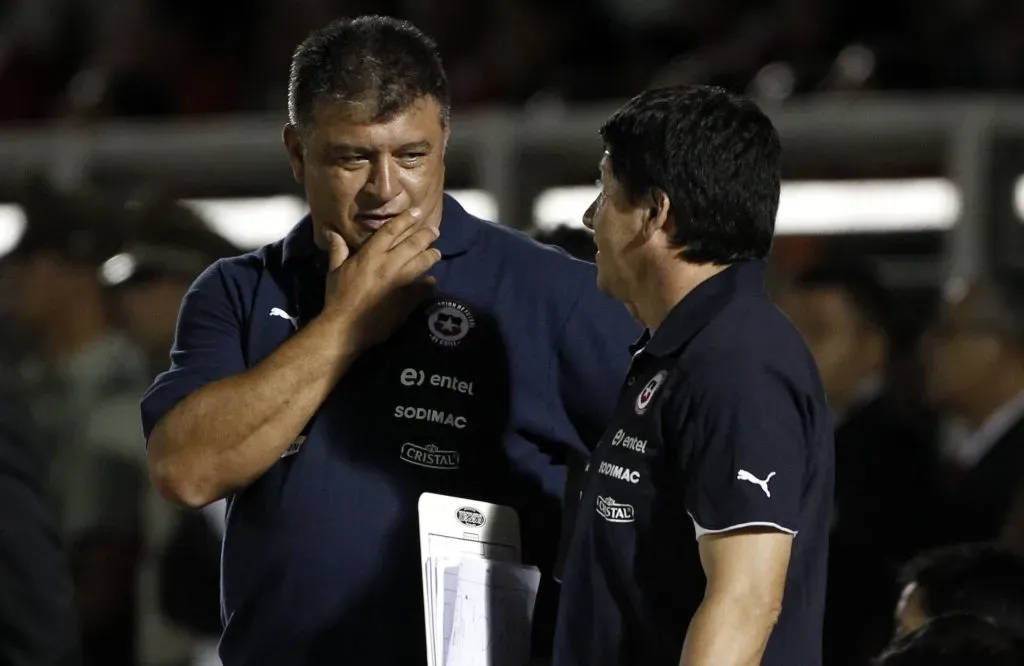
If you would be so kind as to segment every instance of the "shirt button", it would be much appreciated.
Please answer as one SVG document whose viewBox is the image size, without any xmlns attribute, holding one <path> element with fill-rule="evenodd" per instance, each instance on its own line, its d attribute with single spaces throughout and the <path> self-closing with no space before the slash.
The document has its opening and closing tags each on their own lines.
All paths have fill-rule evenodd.
<svg viewBox="0 0 1024 666">
<path fill-rule="evenodd" d="M 626 383 L 627 386 L 631 386 L 634 385 L 635 381 L 635 377 L 631 376 L 629 376 Z"/>
</svg>

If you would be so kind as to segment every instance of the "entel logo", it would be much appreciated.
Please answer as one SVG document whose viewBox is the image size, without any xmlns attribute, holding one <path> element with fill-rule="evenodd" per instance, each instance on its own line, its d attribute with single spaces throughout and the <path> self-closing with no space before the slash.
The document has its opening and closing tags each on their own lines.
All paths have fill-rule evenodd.
<svg viewBox="0 0 1024 666">
<path fill-rule="evenodd" d="M 610 445 L 614 447 L 619 447 L 643 454 L 646 453 L 647 440 L 632 436 L 626 436 L 624 429 L 619 429 L 615 434 Z"/>
<path fill-rule="evenodd" d="M 469 527 L 479 528 L 485 524 L 486 520 L 483 514 L 475 508 L 469 507 L 461 507 L 456 512 L 456 517 L 459 522 Z"/>
</svg>

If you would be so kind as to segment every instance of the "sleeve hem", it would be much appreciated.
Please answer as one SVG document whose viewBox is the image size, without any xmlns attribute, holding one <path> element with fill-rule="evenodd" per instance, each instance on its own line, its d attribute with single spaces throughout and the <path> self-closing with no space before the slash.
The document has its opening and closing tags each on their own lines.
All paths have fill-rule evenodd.
<svg viewBox="0 0 1024 666">
<path fill-rule="evenodd" d="M 766 521 L 755 521 L 739 523 L 716 529 L 705 528 L 699 524 L 692 514 L 688 514 L 693 522 L 695 530 L 695 535 L 698 540 L 705 535 L 726 533 L 752 527 L 767 527 L 794 536 L 798 535 L 798 531 L 783 526 L 777 523 Z"/>
</svg>

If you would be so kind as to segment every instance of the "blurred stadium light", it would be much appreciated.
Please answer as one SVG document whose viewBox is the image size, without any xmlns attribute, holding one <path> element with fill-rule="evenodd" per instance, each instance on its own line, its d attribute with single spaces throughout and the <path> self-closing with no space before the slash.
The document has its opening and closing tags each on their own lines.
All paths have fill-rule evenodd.
<svg viewBox="0 0 1024 666">
<path fill-rule="evenodd" d="M 781 234 L 797 235 L 886 233 L 943 230 L 952 227 L 960 214 L 960 199 L 955 187 L 950 181 L 940 178 L 907 180 L 819 181 L 784 182 L 777 221 L 777 231 Z M 537 198 L 534 209 L 534 220 L 538 227 L 549 228 L 562 224 L 581 225 L 580 216 L 597 194 L 597 187 L 581 187 L 549 189 Z"/>
<path fill-rule="evenodd" d="M 778 219 L 778 233 L 785 235 L 865 234 L 944 230 L 952 227 L 960 215 L 961 197 L 951 181 L 940 178 L 923 179 L 836 181 L 793 181 L 784 184 Z M 290 195 L 258 198 L 208 199 L 186 201 L 208 220 L 212 228 L 241 247 L 254 248 L 282 237 L 306 212 L 305 202 Z M 597 190 L 594 186 L 551 188 L 541 193 L 534 202 L 533 216 L 536 227 L 548 229 L 564 224 L 580 227 L 582 214 L 593 200 Z M 21 209 L 15 205 L 0 205 L 0 255 L 6 254 L 15 246 L 22 233 L 25 222 Z M 490 193 L 480 190 L 457 190 L 449 192 L 471 213 L 485 219 L 494 219 L 497 212 L 497 201 Z M 1024 175 L 1016 180 L 1014 191 L 1014 209 L 1019 220 L 1024 220 Z"/>
</svg>

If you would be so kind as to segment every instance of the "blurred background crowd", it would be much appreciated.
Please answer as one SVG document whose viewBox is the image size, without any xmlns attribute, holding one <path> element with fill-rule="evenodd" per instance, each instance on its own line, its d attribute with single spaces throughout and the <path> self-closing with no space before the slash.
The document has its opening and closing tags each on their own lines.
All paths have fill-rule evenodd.
<svg viewBox="0 0 1024 666">
<path fill-rule="evenodd" d="M 386 13 L 409 18 L 437 39 L 450 74 L 455 111 L 450 179 L 466 206 L 590 261 L 594 245 L 577 221 L 588 203 L 599 151 L 595 124 L 623 98 L 656 83 L 715 83 L 753 95 L 777 118 L 787 152 L 786 181 L 770 289 L 815 353 L 836 417 L 837 479 L 826 625 L 825 666 L 865 666 L 884 651 L 883 664 L 1021 664 L 1017 644 L 1024 635 L 1024 242 L 1024 131 L 998 118 L 1024 118 L 1024 102 L 1013 96 L 1024 83 L 1024 2 L 990 0 L 436 0 L 431 2 L 336 0 L 0 0 L 0 425 L 0 664 L 76 663 L 62 636 L 76 636 L 86 664 L 157 666 L 216 664 L 222 503 L 193 514 L 162 503 L 148 483 L 138 398 L 168 360 L 178 305 L 190 282 L 211 262 L 281 236 L 303 211 L 280 203 L 292 196 L 283 148 L 251 157 L 244 151 L 279 141 L 290 52 L 308 31 L 341 14 Z M 555 123 L 536 140 L 484 123 L 493 108 Z M 551 146 L 573 132 L 588 137 L 572 152 Z M 202 133 L 206 127 L 230 128 L 229 139 Z M 114 145 L 119 165 L 98 158 Z"/>
<path fill-rule="evenodd" d="M 628 95 L 655 82 L 716 83 L 735 88 L 798 92 L 841 89 L 1015 89 L 1024 84 L 1024 8 L 1021 3 L 986 0 L 518 0 L 416 2 L 407 0 L 228 0 L 201 2 L 193 0 L 8 0 L 0 5 L 3 24 L 0 60 L 0 119 L 30 119 L 68 115 L 186 115 L 282 109 L 286 63 L 295 44 L 311 29 L 341 14 L 382 13 L 406 16 L 436 38 L 449 69 L 456 109 L 554 98 L 571 102 Z"/>
</svg>

